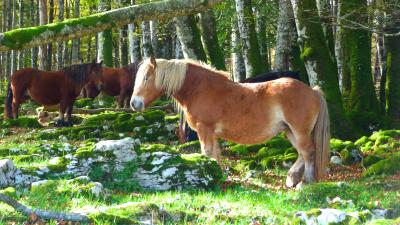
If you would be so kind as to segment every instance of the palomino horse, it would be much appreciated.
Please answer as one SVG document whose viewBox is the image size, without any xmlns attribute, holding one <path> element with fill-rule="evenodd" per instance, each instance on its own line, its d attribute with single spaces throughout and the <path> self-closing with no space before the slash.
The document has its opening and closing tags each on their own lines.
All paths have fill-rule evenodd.
<svg viewBox="0 0 400 225">
<path fill-rule="evenodd" d="M 292 79 L 302 80 L 300 79 L 300 75 L 298 72 L 294 71 L 276 71 L 272 72 L 269 72 L 252 77 L 246 79 L 239 83 L 258 83 L 262 82 L 269 81 L 285 77 L 294 78 Z M 178 137 L 180 142 L 183 143 L 198 140 L 198 137 L 196 132 L 191 129 L 188 125 L 185 117 L 182 110 L 181 112 L 180 110 L 180 117 L 178 131 Z"/>
<path fill-rule="evenodd" d="M 130 97 L 133 91 L 133 87 L 136 73 L 138 67 L 138 63 L 132 63 L 122 68 L 113 68 L 103 67 L 103 71 L 101 79 L 103 85 L 101 91 L 105 94 L 111 96 L 118 96 L 117 101 L 117 108 L 129 108 L 129 103 Z M 94 98 L 98 96 L 100 92 L 95 82 L 90 82 L 84 87 L 83 92 L 84 97 Z"/>
<path fill-rule="evenodd" d="M 66 67 L 59 71 L 53 72 L 42 71 L 34 68 L 27 68 L 19 70 L 13 74 L 8 85 L 7 97 L 5 99 L 5 105 L 4 114 L 5 118 L 17 118 L 20 104 L 29 98 L 26 92 L 28 92 L 30 97 L 39 104 L 48 106 L 59 104 L 60 118 L 56 125 L 63 126 L 73 125 L 70 120 L 74 102 L 79 95 L 84 85 L 91 81 L 95 81 L 100 84 L 99 79 L 101 77 L 102 69 L 102 62 L 98 63 L 94 61 L 91 63 L 74 65 Z M 64 115 L 66 112 L 66 119 L 64 122 Z"/>
<path fill-rule="evenodd" d="M 173 97 L 183 110 L 191 128 L 197 131 L 200 140 L 202 153 L 207 156 L 211 156 L 220 161 L 220 147 L 216 139 L 220 138 L 243 144 L 254 144 L 263 142 L 281 132 L 285 131 L 288 138 L 300 155 L 287 174 L 286 186 L 292 187 L 322 179 L 325 175 L 328 160 L 330 135 L 329 128 L 329 119 L 326 102 L 320 89 L 316 88 L 312 89 L 303 83 L 289 78 L 282 78 L 267 82 L 251 84 L 236 83 L 228 79 L 226 73 L 212 69 L 197 62 L 185 60 L 155 60 L 153 57 L 144 61 L 139 67 L 131 100 L 131 107 L 138 111 L 142 111 L 153 101 L 165 93 Z"/>
</svg>

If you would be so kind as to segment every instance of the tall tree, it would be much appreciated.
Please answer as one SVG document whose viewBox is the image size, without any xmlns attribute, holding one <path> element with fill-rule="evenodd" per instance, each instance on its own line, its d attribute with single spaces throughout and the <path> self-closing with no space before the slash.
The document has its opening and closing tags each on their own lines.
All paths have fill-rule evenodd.
<svg viewBox="0 0 400 225">
<path fill-rule="evenodd" d="M 39 11 L 40 25 L 44 25 L 48 23 L 47 4 L 47 0 L 38 0 L 39 2 Z M 39 48 L 39 68 L 43 70 L 47 70 L 47 45 L 41 45 Z"/>
<path fill-rule="evenodd" d="M 72 41 L 72 55 L 71 60 L 72 58 L 72 63 L 74 63 L 74 64 L 79 62 L 80 50 L 80 39 L 78 38 L 73 40 Z M 80 0 L 74 0 L 74 10 L 73 17 L 75 18 L 79 18 L 80 16 Z"/>
<path fill-rule="evenodd" d="M 12 29 L 18 28 L 17 27 L 17 6 L 17 2 L 15 0 L 13 1 L 12 2 Z M 18 52 L 17 50 L 13 50 L 12 52 L 11 65 L 11 74 L 13 74 L 17 69 L 18 60 L 17 57 Z"/>
<path fill-rule="evenodd" d="M 343 22 L 340 31 L 343 62 L 342 67 L 343 77 L 347 79 L 346 82 L 351 82 L 343 87 L 347 96 L 345 104 L 352 120 L 354 120 L 356 126 L 368 133 L 372 117 L 376 120 L 379 113 L 379 107 L 373 83 L 371 67 L 371 34 L 366 30 L 359 28 L 346 28 L 350 25 Z M 368 24 L 367 9 L 367 2 L 364 0 L 355 0 L 349 1 L 345 0 L 340 3 L 340 13 L 342 18 L 361 24 Z M 361 121 L 362 117 L 365 121 Z"/>
<path fill-rule="evenodd" d="M 47 64 L 47 70 L 52 70 L 52 68 L 53 62 L 52 64 L 53 58 L 53 44 L 51 43 L 49 43 L 47 47 L 47 61 L 46 66 Z M 54 0 L 49 0 L 49 12 L 48 23 L 53 23 L 54 21 L 54 11 L 55 13 L 54 6 Z"/>
<path fill-rule="evenodd" d="M 144 21 L 141 23 L 142 39 L 142 45 L 143 55 L 146 59 L 147 58 L 151 56 L 155 54 L 154 53 L 152 46 L 151 37 L 150 26 L 150 22 L 148 21 Z"/>
<path fill-rule="evenodd" d="M 329 53 L 329 49 L 326 43 L 321 23 L 317 20 L 310 20 L 310 18 L 319 18 L 318 16 L 316 2 L 313 0 L 291 0 L 295 18 L 301 51 L 301 56 L 304 61 L 310 81 L 311 86 L 320 85 L 325 94 L 330 114 L 331 124 L 331 128 L 334 134 L 340 137 L 352 136 L 352 127 L 350 122 L 346 116 L 344 111 L 341 94 L 339 89 L 338 80 L 337 68 Z"/>
<path fill-rule="evenodd" d="M 185 58 L 196 59 L 205 62 L 207 61 L 207 59 L 201 40 L 200 32 L 195 20 L 194 16 L 184 16 L 180 17 L 175 17 L 174 20 L 177 32 L 177 36 L 181 45 L 182 51 Z"/>
<path fill-rule="evenodd" d="M 267 67 L 266 62 L 263 62 L 261 58 L 257 36 L 255 29 L 255 22 L 252 10 L 252 0 L 235 0 L 236 4 L 236 9 L 238 22 L 239 34 L 240 32 L 242 51 L 246 69 L 246 76 L 251 77 L 266 71 Z"/>
<path fill-rule="evenodd" d="M 140 41 L 140 37 L 138 34 L 137 29 L 137 25 L 133 23 L 128 25 L 128 29 L 129 49 L 130 61 L 131 63 L 135 62 L 139 62 L 141 59 Z M 135 5 L 135 0 L 131 0 L 131 5 Z"/>
<path fill-rule="evenodd" d="M 6 30 L 12 30 L 12 8 L 11 1 L 6 1 L 6 10 L 7 23 Z M 6 55 L 6 76 L 10 78 L 12 66 L 10 65 L 12 64 L 11 51 L 8 51 Z"/>
<path fill-rule="evenodd" d="M 393 8 L 391 15 L 392 16 L 391 20 L 385 29 L 390 33 L 386 38 L 387 44 L 387 59 L 386 88 L 386 111 L 389 116 L 397 120 L 400 120 L 400 55 L 400 37 L 399 33 L 400 23 L 400 14 L 398 13 L 400 10 L 400 5 L 394 1 L 389 1 Z"/>
<path fill-rule="evenodd" d="M 260 54 L 262 62 L 266 64 L 266 69 L 268 70 L 272 69 L 270 67 L 268 53 L 268 48 L 267 43 L 268 43 L 267 39 L 266 22 L 266 15 L 260 10 L 262 10 L 261 5 L 256 8 L 256 29 L 258 42 L 260 49 Z M 264 4 L 267 2 L 263 1 L 260 3 Z"/>
<path fill-rule="evenodd" d="M 109 67 L 113 67 L 113 50 L 112 33 L 112 29 L 108 29 L 98 34 L 98 58 L 97 56 L 98 61 L 103 60 L 104 60 L 104 65 Z M 99 11 L 106 11 L 111 10 L 111 4 L 110 0 L 100 0 Z"/>
<path fill-rule="evenodd" d="M 222 49 L 220 47 L 217 34 L 216 22 L 214 12 L 212 9 L 206 11 L 199 14 L 200 30 L 204 48 L 210 61 L 212 65 L 221 70 L 226 70 L 224 57 Z"/>
<path fill-rule="evenodd" d="M 158 21 L 156 20 L 153 20 L 149 21 L 149 26 L 151 41 L 151 43 L 154 55 L 157 57 L 161 56 L 160 55 L 159 43 L 158 38 L 158 30 L 157 25 L 158 27 Z"/>
<path fill-rule="evenodd" d="M 279 0 L 279 16 L 278 21 L 276 41 L 275 56 L 275 62 L 274 69 L 280 71 L 285 71 L 290 70 L 290 61 L 292 44 L 293 34 L 296 31 L 292 25 L 293 13 L 293 9 L 292 9 L 290 0 Z"/>
<path fill-rule="evenodd" d="M 65 47 L 65 42 L 58 42 L 57 45 L 57 68 L 59 69 L 63 68 L 64 65 L 63 60 L 63 54 Z M 58 0 L 58 21 L 60 22 L 64 20 L 64 0 Z"/>
<path fill-rule="evenodd" d="M 25 10 L 24 6 L 24 2 L 23 0 L 19 0 L 19 26 L 20 28 L 24 27 Z M 25 61 L 25 50 L 20 50 L 18 53 L 18 60 L 19 66 L 18 64 L 18 69 L 24 68 L 25 64 L 24 59 Z"/>
<path fill-rule="evenodd" d="M 34 26 L 39 25 L 39 19 L 38 14 L 39 12 L 38 8 L 38 4 L 35 4 L 35 0 L 31 0 L 31 6 L 30 10 L 31 24 L 29 25 Z M 38 51 L 39 51 L 38 47 L 35 47 L 31 49 L 31 66 L 34 68 L 38 68 Z"/>
<path fill-rule="evenodd" d="M 246 70 L 245 68 L 244 61 L 241 49 L 240 36 L 237 25 L 237 21 L 234 17 L 232 20 L 231 46 L 232 70 L 233 78 L 235 82 L 240 82 L 246 79 Z"/>
</svg>

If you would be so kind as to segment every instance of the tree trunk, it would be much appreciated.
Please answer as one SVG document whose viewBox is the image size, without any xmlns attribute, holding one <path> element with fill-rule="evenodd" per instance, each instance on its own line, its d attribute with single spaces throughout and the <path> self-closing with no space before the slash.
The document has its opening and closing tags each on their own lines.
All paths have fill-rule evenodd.
<svg viewBox="0 0 400 225">
<path fill-rule="evenodd" d="M 240 32 L 242 51 L 246 69 L 246 77 L 251 77 L 262 73 L 266 71 L 267 69 L 266 63 L 262 61 L 260 53 L 257 39 L 257 35 L 255 29 L 255 23 L 252 11 L 252 4 L 251 0 L 235 0 L 236 4 L 236 9 L 238 22 L 239 34 Z"/>
<path fill-rule="evenodd" d="M 46 66 L 48 71 L 52 70 L 52 68 L 53 62 L 52 64 L 53 58 L 53 47 L 52 43 L 49 43 L 47 47 L 47 59 Z M 54 0 L 49 0 L 49 19 L 48 23 L 53 23 L 54 21 Z"/>
<path fill-rule="evenodd" d="M 352 135 L 351 123 L 345 115 L 338 83 L 337 68 L 335 64 L 330 56 L 329 49 L 326 43 L 322 27 L 320 22 L 313 20 L 312 21 L 308 18 L 318 18 L 316 3 L 314 0 L 291 0 L 294 13 L 301 51 L 301 56 L 304 61 L 310 81 L 311 86 L 320 85 L 325 94 L 328 105 L 330 116 L 332 133 L 336 136 L 343 137 L 347 137 Z"/>
<path fill-rule="evenodd" d="M 160 20 L 201 12 L 223 1 L 221 0 L 208 0 L 210 1 L 194 0 L 179 1 L 175 0 L 164 0 L 135 6 L 131 6 L 102 13 L 95 14 L 75 20 L 69 20 L 64 22 L 33 28 L 28 28 L 5 33 L 3 38 L 0 42 L 0 51 L 6 51 L 12 49 L 19 49 L 35 47 L 46 43 L 63 41 L 74 38 L 78 38 L 92 34 L 115 27 L 118 27 L 135 22 L 149 19 Z"/>
<path fill-rule="evenodd" d="M 175 27 L 172 21 L 168 21 L 165 28 L 165 33 L 169 34 L 167 35 L 163 35 L 161 39 L 160 46 L 160 54 L 162 58 L 168 59 L 172 59 L 173 57 L 173 41 L 174 35 L 172 35 L 174 32 Z"/>
<path fill-rule="evenodd" d="M 177 59 L 183 59 L 184 57 L 182 49 L 182 46 L 178 37 L 178 35 L 175 35 L 174 38 L 175 39 L 174 46 L 174 57 Z"/>
<path fill-rule="evenodd" d="M 120 35 L 119 44 L 119 53 L 120 63 L 122 67 L 128 65 L 128 47 L 127 32 L 128 26 L 126 25 L 119 29 L 119 37 Z"/>
<path fill-rule="evenodd" d="M 150 26 L 150 22 L 148 21 L 144 21 L 141 23 L 142 39 L 142 43 L 143 57 L 146 58 L 151 57 L 149 56 L 154 56 L 154 52 L 152 46 L 151 37 Z"/>
<path fill-rule="evenodd" d="M 275 59 L 274 70 L 281 71 L 286 71 L 290 70 L 290 63 L 291 47 L 293 35 L 293 25 L 292 27 L 293 12 L 290 0 L 279 0 L 279 14 L 277 30 L 276 46 L 275 53 Z"/>
<path fill-rule="evenodd" d="M 98 58 L 97 56 L 98 61 L 104 60 L 104 65 L 108 67 L 113 67 L 113 49 L 112 34 L 112 30 L 109 28 L 99 33 L 98 38 Z M 99 11 L 103 11 L 102 12 L 106 11 L 111 10 L 111 2 L 107 0 L 101 0 L 100 3 L 99 7 Z"/>
<path fill-rule="evenodd" d="M 372 79 L 371 62 L 371 36 L 369 32 L 361 29 L 350 29 L 342 26 L 340 29 L 342 48 L 342 52 L 344 61 L 342 66 L 343 76 L 347 80 L 343 80 L 350 83 L 343 86 L 346 91 L 347 100 L 345 103 L 348 112 L 355 124 L 364 132 L 369 132 L 373 118 L 376 122 L 379 111 L 379 107 Z M 346 0 L 340 3 L 340 9 L 341 17 L 346 17 L 346 19 L 362 24 L 366 24 L 369 18 L 362 16 L 367 14 L 367 2 L 363 0 L 354 0 L 350 2 Z M 343 22 L 343 25 L 349 25 Z M 353 13 L 356 11 L 358 12 L 357 14 Z"/>
<path fill-rule="evenodd" d="M 19 0 L 19 11 L 20 9 L 19 16 L 19 28 L 23 28 L 24 26 L 25 11 L 24 4 L 23 0 Z M 20 50 L 18 53 L 18 63 L 19 61 L 18 69 L 21 69 L 25 67 L 25 50 Z"/>
<path fill-rule="evenodd" d="M 11 1 L 6 1 L 7 3 L 6 7 L 7 11 L 6 15 L 7 19 L 7 25 L 6 30 L 12 30 L 12 8 Z M 12 71 L 12 58 L 11 51 L 8 51 L 6 57 L 6 75 L 8 79 L 11 75 Z"/>
<path fill-rule="evenodd" d="M 318 11 L 322 26 L 327 45 L 330 51 L 331 56 L 334 61 L 336 60 L 335 57 L 335 44 L 334 40 L 332 23 L 333 21 L 333 14 L 331 6 L 330 0 L 316 0 Z"/>
<path fill-rule="evenodd" d="M 64 64 L 63 61 L 63 52 L 65 48 L 65 42 L 58 42 L 57 45 L 57 68 L 58 70 L 62 69 Z M 60 22 L 64 20 L 64 0 L 58 0 L 58 7 L 59 5 L 58 12 L 58 22 Z"/>
<path fill-rule="evenodd" d="M 41 26 L 46 24 L 48 23 L 47 8 L 47 0 L 38 0 L 39 2 L 39 10 L 40 24 Z M 48 69 L 47 68 L 47 45 L 43 43 L 44 44 L 39 47 L 39 69 L 44 70 Z"/>
<path fill-rule="evenodd" d="M 70 65 L 71 63 L 70 45 L 70 41 L 68 40 L 65 41 L 64 53 L 64 57 L 63 62 L 64 60 L 64 66 L 66 65 Z M 70 4 L 69 0 L 65 0 L 65 16 L 66 20 L 69 20 L 70 18 Z"/>
<path fill-rule="evenodd" d="M 39 11 L 38 8 L 38 4 L 35 5 L 35 0 L 31 0 L 31 7 L 30 11 L 31 23 L 31 27 L 34 26 L 39 25 L 39 19 L 38 15 Z M 36 68 L 38 68 L 38 49 L 39 48 L 35 47 L 31 49 L 31 67 Z"/>
<path fill-rule="evenodd" d="M 154 55 L 154 56 L 158 58 L 160 56 L 160 52 L 159 47 L 157 25 L 158 27 L 158 21 L 154 20 L 150 20 L 152 21 L 149 21 L 151 42 L 152 47 Z"/>
<path fill-rule="evenodd" d="M 400 56 L 400 35 L 386 36 L 387 46 L 387 57 L 386 87 L 386 109 L 387 115 L 399 121 L 400 117 Z M 400 27 L 400 15 L 398 12 L 397 14 L 393 13 L 392 24 L 388 24 L 387 30 L 394 32 L 398 32 L 398 28 Z"/>
<path fill-rule="evenodd" d="M 268 72 L 271 68 L 270 67 L 268 55 L 267 37 L 266 22 L 266 15 L 263 14 L 257 6 L 256 11 L 256 29 L 258 42 L 260 49 L 260 54 L 262 62 L 266 64 L 266 69 Z M 265 1 L 262 2 L 265 4 Z"/>
<path fill-rule="evenodd" d="M 13 0 L 12 3 L 12 29 L 16 29 L 17 27 L 17 9 L 16 4 L 17 6 L 16 0 Z M 12 54 L 11 63 L 11 74 L 13 74 L 17 69 L 18 62 L 17 55 L 18 54 L 17 50 L 13 50 L 11 54 Z"/>
<path fill-rule="evenodd" d="M 71 60 L 73 64 L 76 64 L 80 62 L 81 60 L 79 59 L 80 53 L 80 39 L 78 38 L 72 40 L 72 55 Z M 80 0 L 74 0 L 74 9 L 73 18 L 79 18 L 80 16 Z"/>
<path fill-rule="evenodd" d="M 199 14 L 200 18 L 199 23 L 200 21 L 200 30 L 204 48 L 211 63 L 215 68 L 222 70 L 226 70 L 224 57 L 222 49 L 220 47 L 217 34 L 216 22 L 213 10 L 210 9 L 206 11 Z"/>
<path fill-rule="evenodd" d="M 233 78 L 235 82 L 241 82 L 246 79 L 246 69 L 244 63 L 244 61 L 241 49 L 240 39 L 240 35 L 238 30 L 237 23 L 236 19 L 232 19 L 231 48 L 232 48 L 231 53 L 232 51 L 232 70 Z"/>
<path fill-rule="evenodd" d="M 194 16 L 183 16 L 181 17 L 175 17 L 174 20 L 177 32 L 177 35 L 180 42 L 183 54 L 186 59 L 194 59 L 206 62 L 207 58 L 201 41 L 200 31 L 196 23 Z"/>
<path fill-rule="evenodd" d="M 139 62 L 141 59 L 140 41 L 140 37 L 137 31 L 137 25 L 134 23 L 128 25 L 128 31 L 129 47 L 130 63 Z M 135 0 L 131 0 L 131 5 L 135 5 Z"/>
</svg>

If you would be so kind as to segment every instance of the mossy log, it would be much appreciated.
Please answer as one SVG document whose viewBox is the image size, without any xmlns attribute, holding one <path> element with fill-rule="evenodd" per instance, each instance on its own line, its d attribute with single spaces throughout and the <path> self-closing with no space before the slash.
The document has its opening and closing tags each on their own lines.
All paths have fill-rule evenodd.
<svg viewBox="0 0 400 225">
<path fill-rule="evenodd" d="M 130 108 L 107 108 L 87 109 L 73 107 L 73 109 L 72 113 L 75 114 L 87 114 L 91 115 L 93 114 L 97 114 L 108 111 L 117 112 L 125 112 L 129 113 L 130 112 L 135 112 Z M 40 107 L 36 109 L 37 114 L 39 114 L 44 111 L 49 112 L 58 112 L 60 106 L 56 105 L 52 105 L 54 106 L 46 106 Z M 158 106 L 151 106 L 146 109 L 153 110 L 169 110 L 167 109 L 173 110 L 173 106 L 170 104 L 166 104 L 168 105 Z"/>
<path fill-rule="evenodd" d="M 56 23 L 47 24 L 42 26 L 16 29 L 2 33 L 0 33 L 0 51 L 5 51 L 30 48 L 53 42 L 59 42 L 95 34 L 102 31 L 115 27 L 120 27 L 129 24 L 146 20 L 161 20 L 191 14 L 198 13 L 207 9 L 223 1 L 221 0 L 167 0 L 165 1 L 153 2 L 145 4 L 131 6 L 113 10 L 75 19 L 71 19 Z"/>
<path fill-rule="evenodd" d="M 27 216 L 31 215 L 32 214 L 36 214 L 39 218 L 44 219 L 55 219 L 67 221 L 86 222 L 90 222 L 89 218 L 85 215 L 80 214 L 76 213 L 64 213 L 58 212 L 48 211 L 37 209 L 31 209 L 8 196 L 3 194 L 0 194 L 0 202 L 3 202 L 9 205 L 19 212 Z"/>
</svg>

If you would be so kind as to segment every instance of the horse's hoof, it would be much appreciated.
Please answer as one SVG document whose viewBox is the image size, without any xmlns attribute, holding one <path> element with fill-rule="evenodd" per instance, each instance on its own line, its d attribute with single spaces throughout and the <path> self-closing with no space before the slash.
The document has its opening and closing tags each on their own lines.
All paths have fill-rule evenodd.
<svg viewBox="0 0 400 225">
<path fill-rule="evenodd" d="M 64 121 L 59 119 L 60 120 L 56 120 L 55 126 L 60 127 L 64 126 L 65 124 L 65 122 Z"/>
<path fill-rule="evenodd" d="M 73 125 L 73 123 L 69 121 L 67 123 L 66 121 L 64 125 L 67 127 L 72 127 Z"/>
<path fill-rule="evenodd" d="M 296 190 L 298 190 L 298 191 L 303 189 L 305 187 L 305 183 L 302 181 L 296 185 Z"/>
<path fill-rule="evenodd" d="M 296 187 L 296 186 L 300 181 L 300 179 L 299 178 L 295 179 L 294 178 L 293 176 L 289 175 L 288 174 L 286 181 L 286 187 L 291 188 Z"/>
</svg>

